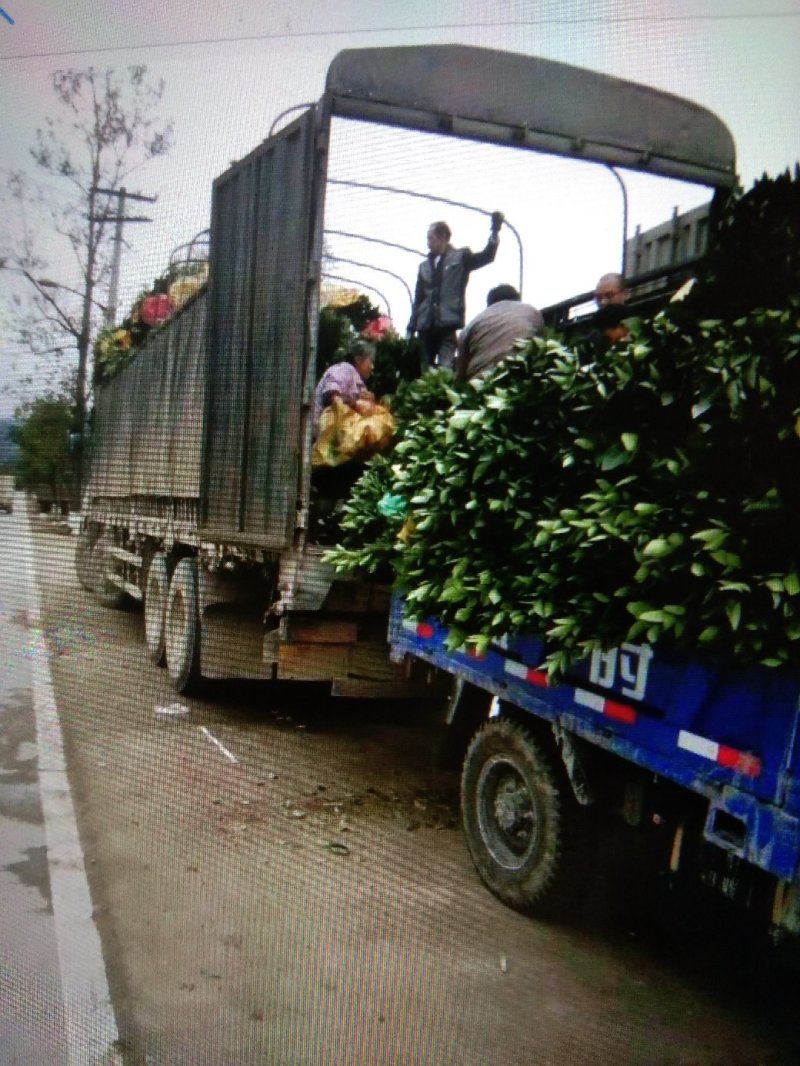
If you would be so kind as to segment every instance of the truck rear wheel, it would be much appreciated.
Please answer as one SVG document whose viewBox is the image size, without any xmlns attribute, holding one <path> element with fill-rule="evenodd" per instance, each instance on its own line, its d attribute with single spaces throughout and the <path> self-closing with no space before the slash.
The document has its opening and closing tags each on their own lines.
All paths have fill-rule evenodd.
<svg viewBox="0 0 800 1066">
<path fill-rule="evenodd" d="M 570 904 L 580 883 L 577 867 L 581 854 L 581 813 L 555 755 L 546 751 L 522 725 L 501 718 L 487 723 L 473 738 L 464 761 L 461 788 L 462 819 L 467 845 L 478 873 L 490 891 L 509 907 L 529 913 L 551 915 Z"/>
<path fill-rule="evenodd" d="M 114 544 L 112 534 L 105 530 L 91 545 L 87 570 L 91 589 L 103 606 L 116 609 L 122 606 L 128 599 L 126 592 L 119 588 L 110 578 L 114 567 L 113 556 L 109 553 Z"/>
<path fill-rule="evenodd" d="M 169 588 L 169 575 L 166 554 L 158 551 L 148 565 L 144 591 L 144 619 L 145 639 L 149 656 L 156 665 L 161 666 L 165 665 L 165 625 L 166 607 Z"/>
<path fill-rule="evenodd" d="M 200 625 L 197 568 L 197 561 L 192 557 L 185 557 L 178 562 L 172 574 L 167 597 L 164 629 L 166 665 L 169 676 L 176 691 L 183 694 L 197 693 L 201 685 L 200 662 Z"/>
<path fill-rule="evenodd" d="M 81 586 L 88 591 L 93 592 L 94 586 L 93 559 L 94 539 L 88 529 L 82 529 L 77 539 L 74 564 L 77 577 Z"/>
</svg>

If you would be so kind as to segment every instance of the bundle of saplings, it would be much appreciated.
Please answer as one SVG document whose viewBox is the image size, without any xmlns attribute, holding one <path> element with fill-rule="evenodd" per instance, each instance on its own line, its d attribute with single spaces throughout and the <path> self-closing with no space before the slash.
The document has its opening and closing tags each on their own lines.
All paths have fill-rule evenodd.
<svg viewBox="0 0 800 1066">
<path fill-rule="evenodd" d="M 764 180 L 728 208 L 721 239 L 735 246 L 737 213 L 752 220 L 755 197 L 764 226 L 751 227 L 737 263 L 712 250 L 713 274 L 698 283 L 691 304 L 670 306 L 650 321 L 634 322 L 630 341 L 613 346 L 588 365 L 556 336 L 535 338 L 483 381 L 457 389 L 440 374 L 409 385 L 401 404 L 400 439 L 390 457 L 372 465 L 354 489 L 344 522 L 346 541 L 332 554 L 342 570 L 390 571 L 416 617 L 435 616 L 451 628 L 451 644 L 482 643 L 512 631 L 538 632 L 549 640 L 548 666 L 557 674 L 592 649 L 638 640 L 744 664 L 780 665 L 797 661 L 800 644 L 800 314 L 797 246 L 781 241 L 770 259 L 770 189 L 780 192 L 784 226 L 798 226 L 800 180 Z M 724 271 L 748 271 L 754 262 L 772 273 L 773 285 L 756 291 L 780 293 L 780 305 L 749 306 L 745 288 L 725 285 Z"/>
</svg>

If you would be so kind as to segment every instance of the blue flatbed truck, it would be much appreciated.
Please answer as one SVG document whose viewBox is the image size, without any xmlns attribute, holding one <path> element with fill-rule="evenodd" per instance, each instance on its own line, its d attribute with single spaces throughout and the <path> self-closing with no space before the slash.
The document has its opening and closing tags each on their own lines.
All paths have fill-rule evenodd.
<svg viewBox="0 0 800 1066">
<path fill-rule="evenodd" d="M 470 646 L 448 651 L 446 630 L 434 620 L 419 622 L 405 618 L 402 598 L 396 597 L 391 611 L 390 640 L 394 660 L 424 663 L 451 677 L 452 687 L 447 719 L 452 729 L 468 736 L 461 777 L 462 820 L 469 852 L 484 883 L 502 901 L 522 911 L 548 913 L 571 896 L 585 856 L 591 809 L 614 808 L 632 825 L 654 824 L 666 833 L 665 863 L 673 875 L 689 869 L 707 884 L 745 905 L 778 936 L 800 930 L 800 672 L 772 669 L 723 669 L 635 643 L 592 655 L 552 687 L 541 667 L 545 649 L 542 640 L 519 635 L 492 644 L 480 655 Z"/>
</svg>

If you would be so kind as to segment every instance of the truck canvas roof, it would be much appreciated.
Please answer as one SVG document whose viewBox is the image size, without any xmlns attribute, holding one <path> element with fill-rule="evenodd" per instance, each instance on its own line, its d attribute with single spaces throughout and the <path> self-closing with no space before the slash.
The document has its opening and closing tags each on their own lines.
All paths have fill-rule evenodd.
<svg viewBox="0 0 800 1066">
<path fill-rule="evenodd" d="M 729 130 L 713 113 L 688 100 L 652 88 L 542 58 L 460 45 L 426 46 L 344 50 L 335 57 L 327 73 L 326 94 L 332 114 L 539 150 L 554 154 L 625 167 L 722 188 L 735 185 L 735 146 Z"/>
</svg>

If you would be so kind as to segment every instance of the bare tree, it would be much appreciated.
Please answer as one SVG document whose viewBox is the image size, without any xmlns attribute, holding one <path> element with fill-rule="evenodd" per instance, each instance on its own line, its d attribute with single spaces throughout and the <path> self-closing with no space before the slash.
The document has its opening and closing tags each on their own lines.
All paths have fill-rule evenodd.
<svg viewBox="0 0 800 1066">
<path fill-rule="evenodd" d="M 16 296 L 15 325 L 19 343 L 34 358 L 52 360 L 72 353 L 76 366 L 74 397 L 75 420 L 79 431 L 84 427 L 91 339 L 103 308 L 97 294 L 103 294 L 110 272 L 115 198 L 98 190 L 119 191 L 131 174 L 149 160 L 167 153 L 171 145 L 173 126 L 158 115 L 164 84 L 148 80 L 146 66 L 130 66 L 125 72 L 95 69 L 56 71 L 52 83 L 59 110 L 36 133 L 36 142 L 30 151 L 38 176 L 48 183 L 42 187 L 29 175 L 17 172 L 10 175 L 7 190 L 16 206 L 13 236 L 0 251 L 0 266 L 25 279 L 25 294 Z M 49 265 L 57 256 L 58 266 Z"/>
</svg>

